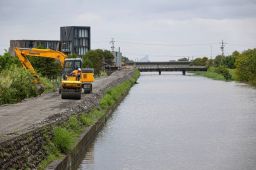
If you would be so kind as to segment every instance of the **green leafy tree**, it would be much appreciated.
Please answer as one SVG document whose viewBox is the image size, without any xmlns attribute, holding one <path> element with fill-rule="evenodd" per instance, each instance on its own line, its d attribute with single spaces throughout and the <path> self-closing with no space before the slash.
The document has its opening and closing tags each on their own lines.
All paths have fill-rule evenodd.
<svg viewBox="0 0 256 170">
<path fill-rule="evenodd" d="M 94 71 L 96 75 L 99 75 L 100 73 L 104 68 L 105 64 L 107 64 L 112 65 L 114 56 L 113 57 L 112 53 L 106 50 L 104 51 L 100 49 L 95 49 L 97 50 L 91 50 L 86 53 L 83 57 L 83 67 L 89 67 L 94 68 Z"/>
<path fill-rule="evenodd" d="M 256 85 L 256 48 L 254 49 L 250 49 L 245 51 L 238 56 L 235 64 L 237 68 L 237 73 L 239 80 L 247 82 L 250 82 Z"/>
<path fill-rule="evenodd" d="M 204 58 L 197 58 L 192 61 L 192 64 L 198 66 L 208 66 L 208 61 L 209 61 L 207 57 L 202 57 Z"/>
<path fill-rule="evenodd" d="M 114 56 L 110 51 L 106 50 L 103 51 L 103 53 L 106 66 L 107 65 L 113 65 Z"/>
<path fill-rule="evenodd" d="M 219 66 L 223 65 L 224 56 L 220 55 L 219 55 L 215 57 L 214 62 L 214 66 L 218 67 Z"/>
<path fill-rule="evenodd" d="M 33 57 L 28 57 L 31 63 L 36 71 L 43 76 L 45 76 L 51 79 L 54 79 L 61 74 L 61 71 L 62 69 L 59 61 L 56 60 L 51 58 Z M 44 48 L 40 45 L 36 48 L 42 49 Z"/>
<path fill-rule="evenodd" d="M 11 56 L 5 49 L 5 53 L 1 56 L 0 54 L 0 72 L 6 69 L 7 69 L 12 65 L 22 66 L 21 65 L 21 64 L 18 59 L 17 57 Z"/>
</svg>

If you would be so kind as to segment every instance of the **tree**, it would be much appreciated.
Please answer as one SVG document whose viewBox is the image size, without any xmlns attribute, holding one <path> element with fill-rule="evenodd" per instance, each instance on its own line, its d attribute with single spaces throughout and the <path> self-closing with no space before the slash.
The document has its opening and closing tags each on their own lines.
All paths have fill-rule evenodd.
<svg viewBox="0 0 256 170">
<path fill-rule="evenodd" d="M 103 53 L 105 61 L 105 64 L 108 65 L 112 66 L 113 64 L 114 56 L 110 51 L 106 50 L 104 50 Z"/>
<path fill-rule="evenodd" d="M 224 57 L 221 55 L 219 55 L 215 57 L 214 62 L 214 66 L 216 66 L 217 67 L 222 65 L 223 63 Z"/>
<path fill-rule="evenodd" d="M 4 70 L 5 69 L 9 68 L 10 66 L 14 64 L 20 66 L 21 66 L 21 64 L 18 59 L 17 57 L 11 56 L 5 49 L 5 53 L 1 56 L 0 57 L 0 72 Z"/>
<path fill-rule="evenodd" d="M 202 57 L 204 58 L 197 58 L 192 61 L 192 64 L 198 66 L 208 66 L 208 58 L 206 57 Z"/>
<path fill-rule="evenodd" d="M 235 64 L 237 68 L 237 72 L 238 78 L 242 81 L 250 82 L 256 85 L 256 48 L 254 49 L 250 49 L 245 51 L 238 56 L 236 60 Z"/>
<path fill-rule="evenodd" d="M 114 57 L 110 51 L 104 50 L 104 51 L 100 49 L 95 49 L 97 50 L 91 50 L 86 53 L 83 57 L 83 67 L 90 67 L 94 68 L 94 70 L 95 74 L 99 75 L 100 73 L 104 68 L 105 64 L 113 65 L 113 59 Z"/>
<path fill-rule="evenodd" d="M 232 55 L 224 57 L 222 61 L 222 65 L 228 68 L 233 69 L 235 68 L 235 62 L 236 58 L 233 56 Z"/>
<path fill-rule="evenodd" d="M 58 77 L 56 76 L 60 75 L 62 69 L 60 64 L 59 61 L 56 60 L 51 58 L 32 57 L 28 57 L 35 70 L 43 76 L 45 76 L 52 79 Z M 45 49 L 40 45 L 37 48 L 41 49 Z"/>
</svg>

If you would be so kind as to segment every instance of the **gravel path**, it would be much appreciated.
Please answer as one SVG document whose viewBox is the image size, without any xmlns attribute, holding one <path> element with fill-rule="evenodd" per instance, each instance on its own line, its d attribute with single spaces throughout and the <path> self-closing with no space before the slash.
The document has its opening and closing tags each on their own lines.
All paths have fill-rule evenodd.
<svg viewBox="0 0 256 170">
<path fill-rule="evenodd" d="M 97 105 L 98 100 L 106 89 L 117 84 L 130 77 L 133 73 L 133 69 L 127 68 L 119 71 L 113 72 L 110 76 L 103 78 L 97 79 L 93 84 L 93 94 L 82 94 L 82 100 L 71 100 L 67 99 L 63 100 L 57 92 L 45 94 L 34 98 L 27 99 L 19 103 L 15 104 L 4 105 L 0 106 L 0 141 L 19 135 L 37 127 L 50 123 L 55 122 L 61 119 L 69 117 L 71 114 L 88 111 L 91 108 Z"/>
</svg>

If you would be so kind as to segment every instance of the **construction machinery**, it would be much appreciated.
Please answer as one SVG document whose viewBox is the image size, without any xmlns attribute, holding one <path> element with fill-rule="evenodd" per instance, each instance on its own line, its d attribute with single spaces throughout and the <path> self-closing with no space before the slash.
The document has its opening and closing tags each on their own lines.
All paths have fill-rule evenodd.
<svg viewBox="0 0 256 170">
<path fill-rule="evenodd" d="M 82 59 L 80 58 L 67 58 L 67 56 L 63 53 L 62 52 L 49 49 L 41 49 L 33 48 L 29 49 L 21 48 L 15 48 L 15 51 L 16 55 L 22 64 L 24 68 L 25 68 L 31 73 L 34 78 L 33 82 L 37 84 L 41 85 L 40 79 L 38 75 L 30 62 L 27 57 L 28 56 L 33 57 L 37 57 L 52 58 L 59 61 L 61 65 L 62 69 L 62 78 L 60 90 L 62 100 L 63 99 L 81 99 L 81 96 L 82 90 L 86 93 L 91 93 L 92 91 L 92 83 L 94 80 L 94 70 L 91 68 L 82 68 Z M 76 75 L 72 75 L 72 71 L 79 68 L 81 68 L 81 72 L 78 78 Z"/>
</svg>

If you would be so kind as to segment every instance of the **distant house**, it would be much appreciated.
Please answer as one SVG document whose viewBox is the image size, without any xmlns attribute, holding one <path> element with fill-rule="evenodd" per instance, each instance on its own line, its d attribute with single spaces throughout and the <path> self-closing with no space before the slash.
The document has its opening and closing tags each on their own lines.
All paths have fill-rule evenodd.
<svg viewBox="0 0 256 170">
<path fill-rule="evenodd" d="M 52 49 L 55 50 L 60 50 L 60 41 L 58 40 L 10 40 L 10 43 L 9 52 L 11 55 L 15 55 L 14 47 L 15 49 L 15 47 L 22 48 L 35 48 L 39 47 Z"/>
</svg>

